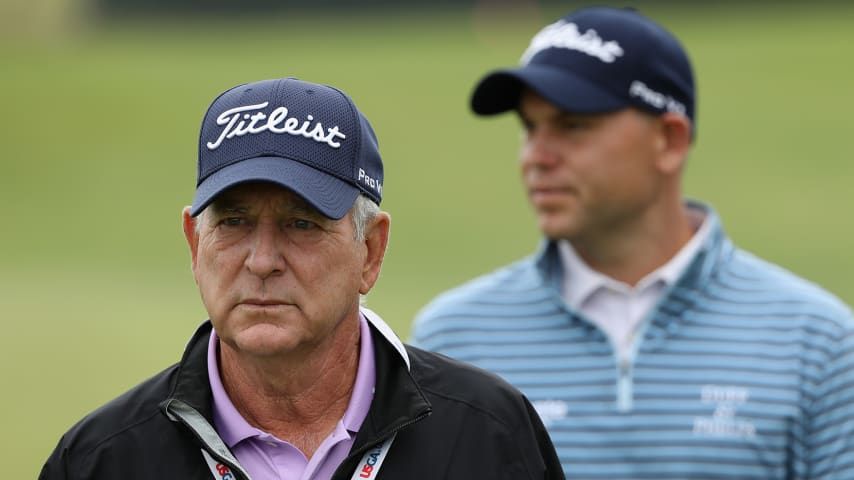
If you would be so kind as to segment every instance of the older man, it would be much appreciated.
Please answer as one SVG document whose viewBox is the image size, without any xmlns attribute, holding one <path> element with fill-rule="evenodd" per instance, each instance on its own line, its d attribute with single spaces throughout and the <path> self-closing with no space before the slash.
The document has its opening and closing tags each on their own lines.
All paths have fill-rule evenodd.
<svg viewBox="0 0 854 480">
<path fill-rule="evenodd" d="M 180 363 L 148 380 L 82 420 L 64 436 L 42 470 L 40 479 L 279 479 L 562 478 L 561 467 L 540 419 L 523 395 L 493 375 L 402 344 L 378 315 L 360 306 L 360 296 L 368 293 L 378 278 L 388 240 L 390 216 L 378 208 L 382 195 L 383 168 L 373 129 L 348 96 L 334 88 L 291 79 L 277 79 L 236 86 L 215 99 L 202 122 L 199 150 L 199 176 L 193 205 L 183 210 L 183 227 L 192 258 L 192 269 L 210 319 L 193 336 Z"/>
</svg>

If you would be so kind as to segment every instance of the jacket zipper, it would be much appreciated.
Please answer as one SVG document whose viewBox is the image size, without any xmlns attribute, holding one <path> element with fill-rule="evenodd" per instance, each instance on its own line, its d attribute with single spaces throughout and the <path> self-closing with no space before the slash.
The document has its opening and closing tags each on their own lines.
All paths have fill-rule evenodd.
<svg viewBox="0 0 854 480">
<path fill-rule="evenodd" d="M 335 472 L 332 477 L 333 480 L 339 478 L 339 474 L 346 473 L 340 471 L 343 465 L 347 464 L 354 458 L 360 457 L 365 453 L 371 449 L 374 448 L 389 438 L 395 436 L 401 430 L 425 418 L 431 414 L 431 410 L 429 410 L 397 426 L 384 436 L 379 438 L 372 442 L 367 443 L 358 449 L 351 452 L 343 462 L 337 467 Z M 357 469 L 360 467 L 357 464 Z"/>
<path fill-rule="evenodd" d="M 222 455 L 218 450 L 228 451 L 221 439 L 205 418 L 194 409 L 180 400 L 173 400 L 166 406 L 166 410 L 170 417 L 178 420 L 189 429 L 200 442 L 207 453 L 218 462 L 224 464 L 237 476 L 236 480 L 251 480 L 249 475 L 235 459 Z M 206 432 L 198 430 L 200 426 L 204 429 L 210 428 L 211 432 Z M 209 438 L 211 433 L 213 431 L 213 438 Z"/>
<path fill-rule="evenodd" d="M 179 400 L 172 400 L 166 408 L 168 414 L 178 420 L 192 432 L 200 442 L 209 455 L 217 461 L 227 466 L 238 476 L 238 480 L 251 480 L 250 476 L 237 462 L 218 453 L 215 443 L 223 445 L 219 436 L 215 434 L 215 442 L 208 441 L 208 435 L 196 428 L 195 423 L 202 422 L 209 426 L 208 422 L 194 409 Z M 370 449 L 375 447 L 388 438 L 395 435 L 401 430 L 429 416 L 431 412 L 427 411 L 418 416 L 396 427 L 386 435 L 352 452 L 342 464 L 346 464 L 354 457 L 360 456 Z M 337 468 L 333 479 L 338 475 Z M 197 416 L 196 422 L 191 418 Z"/>
</svg>

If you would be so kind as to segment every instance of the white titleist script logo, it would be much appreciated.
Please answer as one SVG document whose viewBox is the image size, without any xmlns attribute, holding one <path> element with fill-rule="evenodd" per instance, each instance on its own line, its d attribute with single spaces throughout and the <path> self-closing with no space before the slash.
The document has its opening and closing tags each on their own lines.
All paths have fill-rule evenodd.
<svg viewBox="0 0 854 480">
<path fill-rule="evenodd" d="M 651 89 L 641 81 L 636 80 L 630 85 L 629 94 L 630 96 L 639 98 L 644 102 L 658 109 L 665 109 L 666 111 L 678 113 L 683 115 L 687 114 L 685 105 L 669 96 L 655 91 Z"/>
<path fill-rule="evenodd" d="M 561 20 L 544 28 L 532 39 L 531 43 L 520 60 L 523 65 L 528 63 L 533 56 L 545 49 L 553 47 L 579 51 L 599 59 L 607 63 L 612 63 L 625 52 L 616 41 L 604 41 L 595 30 L 589 29 L 582 35 L 576 24 Z"/>
<path fill-rule="evenodd" d="M 216 119 L 216 124 L 225 126 L 216 141 L 207 143 L 208 149 L 214 150 L 220 146 L 224 140 L 248 134 L 255 134 L 267 131 L 278 134 L 284 133 L 296 136 L 302 136 L 330 146 L 334 148 L 340 147 L 341 143 L 335 139 L 346 139 L 345 135 L 339 131 L 339 126 L 325 128 L 319 120 L 312 125 L 314 117 L 309 114 L 300 126 L 300 120 L 295 117 L 288 117 L 288 108 L 283 106 L 277 107 L 268 115 L 260 110 L 266 108 L 269 102 L 260 104 L 237 107 L 222 112 Z"/>
</svg>

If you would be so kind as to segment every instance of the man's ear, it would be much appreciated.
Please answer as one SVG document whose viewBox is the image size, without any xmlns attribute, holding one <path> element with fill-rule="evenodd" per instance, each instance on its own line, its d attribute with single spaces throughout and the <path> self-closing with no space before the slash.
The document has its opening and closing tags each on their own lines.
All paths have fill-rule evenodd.
<svg viewBox="0 0 854 480">
<path fill-rule="evenodd" d="M 676 173 L 682 169 L 691 147 L 693 127 L 691 120 L 683 115 L 671 112 L 662 114 L 659 118 L 660 122 L 660 152 L 659 159 L 657 163 L 659 168 L 666 173 Z"/>
<path fill-rule="evenodd" d="M 189 247 L 191 255 L 191 268 L 198 284 L 198 279 L 196 275 L 197 269 L 197 255 L 198 251 L 199 235 L 196 228 L 196 223 L 200 220 L 199 217 L 193 217 L 190 215 L 191 207 L 189 206 L 185 206 L 182 212 L 182 219 L 183 231 Z"/>
<path fill-rule="evenodd" d="M 388 243 L 390 228 L 390 215 L 386 212 L 380 211 L 372 220 L 366 228 L 365 237 L 364 241 L 367 248 L 367 251 L 362 273 L 362 280 L 359 292 L 364 295 L 370 291 L 377 280 L 380 273 L 382 264 Z"/>
</svg>

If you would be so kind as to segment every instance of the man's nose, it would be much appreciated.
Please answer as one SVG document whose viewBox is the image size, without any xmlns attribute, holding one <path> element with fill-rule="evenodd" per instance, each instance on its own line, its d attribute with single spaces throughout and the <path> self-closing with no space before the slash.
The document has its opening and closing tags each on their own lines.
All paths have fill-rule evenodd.
<svg viewBox="0 0 854 480">
<path fill-rule="evenodd" d="M 252 239 L 250 243 L 250 251 L 246 259 L 246 267 L 253 274 L 263 279 L 282 273 L 286 267 L 284 252 L 286 240 L 277 225 L 271 222 L 259 223 L 254 230 Z"/>
<path fill-rule="evenodd" d="M 536 168 L 544 169 L 552 167 L 558 163 L 560 156 L 555 142 L 547 131 L 542 129 L 535 132 L 529 133 L 523 141 L 520 157 L 520 162 L 523 169 Z"/>
</svg>

